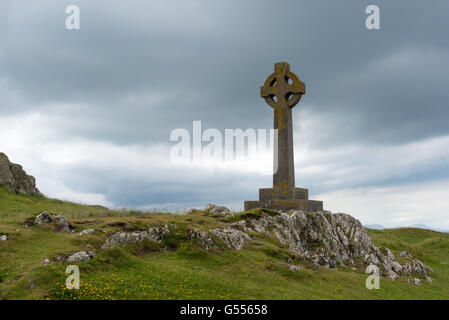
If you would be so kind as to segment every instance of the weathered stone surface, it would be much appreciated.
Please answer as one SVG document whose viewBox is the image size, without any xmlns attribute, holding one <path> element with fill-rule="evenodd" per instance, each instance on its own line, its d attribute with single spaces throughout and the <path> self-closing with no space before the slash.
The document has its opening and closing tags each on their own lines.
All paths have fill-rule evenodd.
<svg viewBox="0 0 449 320">
<path fill-rule="evenodd" d="M 299 209 L 306 211 L 319 211 L 323 209 L 323 203 L 320 201 L 310 201 L 308 198 L 308 189 L 295 188 L 292 116 L 292 109 L 300 100 L 305 91 L 305 84 L 299 79 L 297 75 L 290 71 L 290 65 L 285 62 L 275 63 L 274 72 L 267 78 L 260 91 L 266 103 L 274 109 L 274 128 L 277 133 L 277 148 L 274 154 L 274 159 L 275 169 L 273 175 L 273 188 L 269 189 L 267 188 L 259 189 L 259 201 L 244 201 L 245 210 L 249 210 L 255 208 L 267 208 L 284 211 Z"/>
<path fill-rule="evenodd" d="M 95 252 L 91 251 L 79 251 L 81 252 L 77 252 L 69 256 L 66 261 L 68 263 L 76 263 L 90 260 L 91 259 L 95 256 Z"/>
<path fill-rule="evenodd" d="M 219 214 L 226 215 L 231 213 L 231 210 L 226 207 L 222 206 L 218 206 L 208 211 L 211 213 L 215 214 Z"/>
<path fill-rule="evenodd" d="M 82 231 L 77 235 L 83 236 L 81 235 L 87 235 L 91 234 L 96 230 L 92 229 L 87 229 Z"/>
<path fill-rule="evenodd" d="M 211 203 L 210 203 L 206 205 L 204 209 L 205 212 L 208 212 L 215 207 L 216 207 L 216 205 Z"/>
<path fill-rule="evenodd" d="M 379 248 L 375 247 L 366 231 L 358 220 L 349 215 L 341 213 L 334 214 L 328 211 L 313 212 L 295 211 L 290 214 L 284 213 L 277 215 L 263 217 L 259 219 L 243 220 L 233 223 L 231 227 L 249 233 L 271 234 L 282 244 L 288 246 L 289 250 L 310 261 L 316 266 L 322 266 L 330 268 L 335 268 L 339 265 L 356 266 L 363 270 L 369 265 L 376 265 L 384 276 L 394 280 L 401 275 L 415 274 L 426 277 L 425 271 L 427 267 L 418 260 L 410 256 L 410 261 L 402 267 L 397 261 L 392 253 L 387 247 L 385 250 L 386 254 L 382 253 Z"/>
<path fill-rule="evenodd" d="M 220 239 L 229 247 L 236 250 L 240 250 L 244 247 L 245 243 L 246 243 L 252 240 L 247 234 L 239 230 L 233 229 L 225 229 L 215 228 L 217 229 L 212 229 L 211 232 Z"/>
<path fill-rule="evenodd" d="M 288 199 L 303 200 L 308 200 L 308 190 L 301 188 L 292 188 L 288 189 L 282 188 L 259 188 L 259 197 L 260 201 L 264 201 L 279 200 L 283 199 L 288 200 Z"/>
<path fill-rule="evenodd" d="M 322 201 L 310 200 L 304 200 L 292 199 L 290 200 L 279 200 L 257 201 L 245 201 L 244 206 L 245 210 L 250 210 L 256 208 L 267 208 L 275 210 L 284 211 L 296 210 L 311 211 L 320 211 L 323 209 L 323 205 Z"/>
<path fill-rule="evenodd" d="M 0 152 L 0 185 L 4 185 L 9 192 L 15 192 L 23 194 L 40 196 L 42 195 L 36 187 L 36 183 L 35 178 L 26 174 L 21 165 L 15 164 L 10 162 L 8 158 L 5 154 Z"/>
<path fill-rule="evenodd" d="M 219 206 L 212 204 L 208 204 L 204 209 L 204 211 L 209 213 L 223 215 L 227 215 L 231 213 L 231 210 L 224 206 Z"/>
<path fill-rule="evenodd" d="M 201 246 L 207 250 L 214 246 L 214 242 L 207 231 L 202 231 L 197 229 L 193 229 L 188 231 L 189 239 L 198 242 Z"/>
<path fill-rule="evenodd" d="M 389 248 L 386 248 L 386 254 L 390 259 L 395 260 L 397 259 L 395 257 Z"/>
<path fill-rule="evenodd" d="M 53 215 L 46 211 L 44 211 L 36 216 L 34 219 L 29 219 L 24 223 L 28 226 L 40 226 L 50 224 L 54 226 L 54 231 L 59 232 L 70 232 L 74 229 L 73 228 L 70 224 L 67 219 L 61 216 L 59 216 Z"/>
<path fill-rule="evenodd" d="M 297 272 L 302 270 L 302 268 L 298 266 L 292 265 L 291 264 L 288 268 L 290 271 Z"/>
<path fill-rule="evenodd" d="M 45 224 L 51 223 L 54 219 L 54 216 L 49 213 L 46 211 L 44 211 L 36 216 L 34 220 L 34 224 L 39 226 Z"/>
<path fill-rule="evenodd" d="M 170 233 L 168 225 L 160 226 L 153 227 L 145 231 L 129 232 L 117 232 L 107 239 L 106 243 L 101 247 L 104 249 L 113 248 L 117 245 L 124 245 L 129 243 L 133 243 L 142 241 L 146 239 L 157 242 L 160 242 Z"/>
<path fill-rule="evenodd" d="M 427 272 L 433 272 L 433 270 L 429 267 L 425 265 L 419 260 L 415 258 L 410 254 L 404 251 L 403 250 L 400 254 L 401 257 L 405 257 L 406 258 L 406 262 L 402 267 L 402 274 L 409 276 L 414 275 L 418 275 L 424 278 L 429 282 L 432 282 L 431 278 L 428 276 Z"/>
</svg>

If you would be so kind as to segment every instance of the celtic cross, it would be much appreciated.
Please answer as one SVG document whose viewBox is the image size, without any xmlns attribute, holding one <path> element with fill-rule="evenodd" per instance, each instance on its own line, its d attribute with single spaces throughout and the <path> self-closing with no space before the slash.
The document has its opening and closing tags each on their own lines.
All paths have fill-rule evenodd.
<svg viewBox="0 0 449 320">
<path fill-rule="evenodd" d="M 274 108 L 274 129 L 277 129 L 277 147 L 275 144 L 275 152 L 274 156 L 275 166 L 275 171 L 273 175 L 273 187 L 287 191 L 295 188 L 294 160 L 293 147 L 292 109 L 300 100 L 302 95 L 305 94 L 305 85 L 294 73 L 290 71 L 290 65 L 285 62 L 275 63 L 274 72 L 266 80 L 264 84 L 261 88 L 261 95 L 267 104 Z"/>
<path fill-rule="evenodd" d="M 277 129 L 277 139 L 275 139 L 274 152 L 274 163 L 273 188 L 259 188 L 259 201 L 245 201 L 244 206 L 245 210 L 250 210 L 256 208 L 268 208 L 276 210 L 288 211 L 293 210 L 316 211 L 323 210 L 323 201 L 309 200 L 308 190 L 304 188 L 295 188 L 295 182 L 293 144 L 292 113 L 292 109 L 300 100 L 305 91 L 305 85 L 295 74 L 291 72 L 289 64 L 285 62 L 275 63 L 275 71 L 266 80 L 264 84 L 261 88 L 261 96 L 265 99 L 266 103 L 274 108 L 274 129 Z"/>
</svg>

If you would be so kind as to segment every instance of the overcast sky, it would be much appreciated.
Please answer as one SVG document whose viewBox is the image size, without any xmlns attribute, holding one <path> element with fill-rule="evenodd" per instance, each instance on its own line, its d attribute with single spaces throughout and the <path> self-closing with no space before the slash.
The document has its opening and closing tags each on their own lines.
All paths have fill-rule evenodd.
<svg viewBox="0 0 449 320">
<path fill-rule="evenodd" d="M 324 209 L 352 214 L 366 224 L 377 223 L 391 227 L 419 223 L 449 229 L 449 4 L 448 0 L 423 1 L 363 1 L 359 0 L 297 1 L 226 0 L 72 1 L 49 0 L 23 1 L 1 0 L 0 5 L 0 150 L 36 177 L 40 191 L 52 197 L 111 206 L 182 208 L 200 207 L 210 202 L 229 206 L 236 210 L 243 209 L 243 200 L 257 200 L 259 187 L 271 187 L 272 176 L 260 174 L 250 166 L 214 168 L 209 166 L 177 166 L 169 162 L 171 130 L 178 128 L 192 129 L 192 121 L 201 119 L 203 128 L 271 128 L 274 112 L 259 96 L 261 86 L 277 61 L 286 61 L 306 85 L 307 93 L 293 111 L 294 119 L 296 182 L 298 187 L 307 187 L 312 199 L 324 200 Z M 380 7 L 381 30 L 367 30 L 365 9 L 370 3 Z M 71 3 L 80 7 L 80 30 L 67 30 L 65 9 Z"/>
</svg>

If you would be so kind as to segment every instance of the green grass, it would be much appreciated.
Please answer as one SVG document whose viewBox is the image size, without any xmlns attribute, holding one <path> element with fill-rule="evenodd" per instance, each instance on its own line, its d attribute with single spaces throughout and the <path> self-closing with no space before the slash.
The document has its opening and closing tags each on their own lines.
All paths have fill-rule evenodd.
<svg viewBox="0 0 449 320">
<path fill-rule="evenodd" d="M 258 219 L 259 219 L 265 216 L 272 216 L 279 215 L 280 213 L 274 210 L 269 209 L 265 208 L 257 208 L 235 214 L 226 218 L 225 221 L 230 222 L 236 222 L 241 220 Z"/>
<path fill-rule="evenodd" d="M 368 230 L 375 244 L 380 247 L 389 247 L 396 255 L 403 250 L 410 252 L 432 268 L 433 284 L 423 281 L 422 288 L 409 283 L 404 277 L 394 281 L 382 278 L 380 290 L 366 290 L 365 285 L 366 275 L 360 271 L 347 268 L 315 270 L 306 262 L 293 255 L 273 239 L 258 235 L 241 251 L 230 250 L 221 244 L 209 251 L 202 250 L 197 244 L 187 240 L 187 230 L 191 228 L 206 230 L 216 227 L 223 227 L 224 223 L 275 214 L 265 210 L 250 210 L 221 220 L 199 211 L 188 215 L 177 215 L 132 211 L 114 211 L 51 199 L 30 197 L 8 193 L 0 186 L 0 234 L 8 234 L 9 240 L 0 242 L 0 299 L 449 299 L 449 235 L 420 229 Z M 169 237 L 159 244 L 148 241 L 110 250 L 100 250 L 101 245 L 109 234 L 118 230 L 139 230 L 160 224 L 168 224 L 173 226 Z M 24 227 L 23 220 L 44 210 L 68 217 L 78 232 L 89 227 L 98 230 L 90 235 L 81 237 L 74 234 L 56 233 L 49 227 Z M 56 256 L 94 248 L 98 253 L 91 261 L 79 264 L 81 276 L 81 290 L 65 290 L 66 265 L 55 262 Z M 287 258 L 303 269 L 298 272 L 289 271 L 285 262 Z M 45 267 L 43 262 L 46 257 L 53 262 Z"/>
<path fill-rule="evenodd" d="M 57 213 L 62 212 L 66 218 L 73 219 L 95 217 L 114 217 L 131 216 L 141 214 L 141 212 L 131 211 L 115 211 L 107 210 L 99 206 L 89 206 L 80 204 L 42 197 L 37 197 L 15 194 L 10 194 L 4 187 L 0 186 L 0 222 L 12 222 L 21 221 L 33 215 L 44 211 L 48 211 Z"/>
</svg>

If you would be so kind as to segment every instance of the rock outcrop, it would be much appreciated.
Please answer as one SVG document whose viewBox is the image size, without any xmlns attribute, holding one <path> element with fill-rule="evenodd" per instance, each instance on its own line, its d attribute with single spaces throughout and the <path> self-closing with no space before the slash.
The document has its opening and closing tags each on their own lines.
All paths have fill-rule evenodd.
<svg viewBox="0 0 449 320">
<path fill-rule="evenodd" d="M 419 260 L 415 258 L 410 254 L 405 251 L 401 251 L 403 252 L 400 252 L 400 256 L 405 258 L 406 259 L 406 263 L 402 266 L 402 274 L 410 277 L 413 275 L 418 275 L 424 278 L 429 282 L 432 282 L 431 278 L 428 276 L 427 272 L 433 272 L 433 270 L 429 267 L 425 265 Z"/>
<path fill-rule="evenodd" d="M 208 213 L 217 215 L 221 215 L 225 216 L 231 214 L 231 210 L 228 208 L 224 206 L 218 206 L 213 204 L 209 204 L 205 206 L 204 211 Z"/>
<path fill-rule="evenodd" d="M 204 248 L 208 250 L 215 245 L 213 239 L 208 235 L 210 234 L 206 231 L 202 231 L 197 229 L 190 229 L 192 230 L 188 230 L 188 235 L 190 240 L 197 242 Z"/>
<path fill-rule="evenodd" d="M 146 239 L 157 242 L 161 242 L 170 232 L 168 225 L 159 226 L 153 227 L 145 231 L 127 232 L 117 232 L 115 233 L 107 239 L 105 244 L 103 244 L 102 249 L 108 249 L 113 248 L 117 245 L 124 245 L 129 243 L 133 243 L 142 241 Z"/>
<path fill-rule="evenodd" d="M 381 275 L 393 280 L 401 276 L 406 276 L 411 281 L 417 277 L 433 282 L 427 274 L 433 270 L 407 252 L 403 251 L 398 254 L 403 264 L 399 263 L 394 254 L 387 248 L 378 248 L 373 244 L 369 235 L 360 222 L 352 216 L 341 213 L 334 214 L 328 211 L 311 212 L 297 211 L 287 213 L 272 211 L 251 212 L 241 213 L 234 216 L 223 218 L 219 216 L 218 224 L 221 228 L 214 228 L 210 230 L 187 229 L 187 239 L 194 241 L 207 250 L 215 246 L 220 247 L 220 243 L 234 250 L 241 250 L 254 239 L 262 237 L 276 240 L 280 246 L 288 249 L 291 253 L 285 266 L 292 271 L 300 271 L 300 266 L 289 267 L 296 257 L 310 262 L 315 268 L 324 267 L 336 269 L 340 266 L 348 266 L 365 271 L 368 266 L 377 266 Z M 148 240 L 160 243 L 169 236 L 171 231 L 176 235 L 176 225 L 170 225 L 165 224 L 152 227 L 146 230 L 128 232 L 118 231 L 109 236 L 101 249 L 109 249 L 114 247 Z M 25 225 L 31 226 L 53 225 L 55 231 L 68 232 L 74 232 L 73 226 L 64 217 L 53 215 L 47 212 L 43 212 L 26 220 Z M 81 251 L 73 254 L 58 257 L 57 261 L 73 263 L 90 260 L 95 253 L 91 251 Z M 86 229 L 78 234 L 84 235 L 93 233 L 95 229 Z M 7 240 L 6 235 L 0 240 Z"/>
<path fill-rule="evenodd" d="M 94 251 L 80 251 L 75 253 L 58 256 L 56 259 L 57 262 L 64 263 L 77 263 L 91 260 L 96 254 Z"/>
<path fill-rule="evenodd" d="M 81 252 L 77 252 L 68 257 L 67 262 L 69 263 L 73 263 L 91 260 L 95 253 L 91 251 L 79 251 Z"/>
<path fill-rule="evenodd" d="M 247 234 L 239 230 L 233 229 L 225 229 L 215 228 L 217 229 L 212 229 L 211 232 L 221 240 L 229 247 L 236 250 L 240 250 L 244 247 L 245 243 L 246 243 L 252 240 Z"/>
<path fill-rule="evenodd" d="M 61 216 L 53 215 L 46 211 L 44 211 L 33 218 L 25 220 L 25 226 L 36 226 L 49 225 L 53 225 L 55 232 L 71 232 L 74 230 L 73 226 L 69 223 L 67 219 Z"/>
<path fill-rule="evenodd" d="M 36 187 L 36 183 L 35 178 L 27 174 L 20 165 L 16 164 L 10 162 L 8 158 L 5 154 L 0 152 L 0 185 L 4 185 L 8 191 L 13 192 L 30 195 L 40 196 L 42 195 Z"/>
<path fill-rule="evenodd" d="M 341 213 L 334 214 L 328 211 L 311 212 L 295 211 L 290 214 L 282 213 L 255 219 L 242 220 L 231 224 L 232 229 L 240 230 L 244 235 L 240 234 L 238 238 L 247 240 L 249 236 L 245 233 L 256 233 L 274 236 L 280 243 L 288 247 L 290 251 L 311 262 L 316 266 L 322 266 L 330 268 L 335 268 L 340 265 L 355 266 L 362 268 L 375 264 L 380 270 L 382 275 L 394 280 L 401 275 L 417 274 L 427 278 L 427 267 L 420 261 L 410 256 L 410 261 L 401 267 L 389 249 L 385 249 L 385 254 L 374 245 L 366 231 L 358 220 L 349 215 Z M 227 244 L 231 242 L 230 237 L 222 235 L 220 230 L 216 235 L 224 239 Z M 226 235 L 233 234 L 228 229 Z M 236 245 L 228 245 L 232 248 Z M 233 242 L 240 243 L 235 239 Z"/>
</svg>

